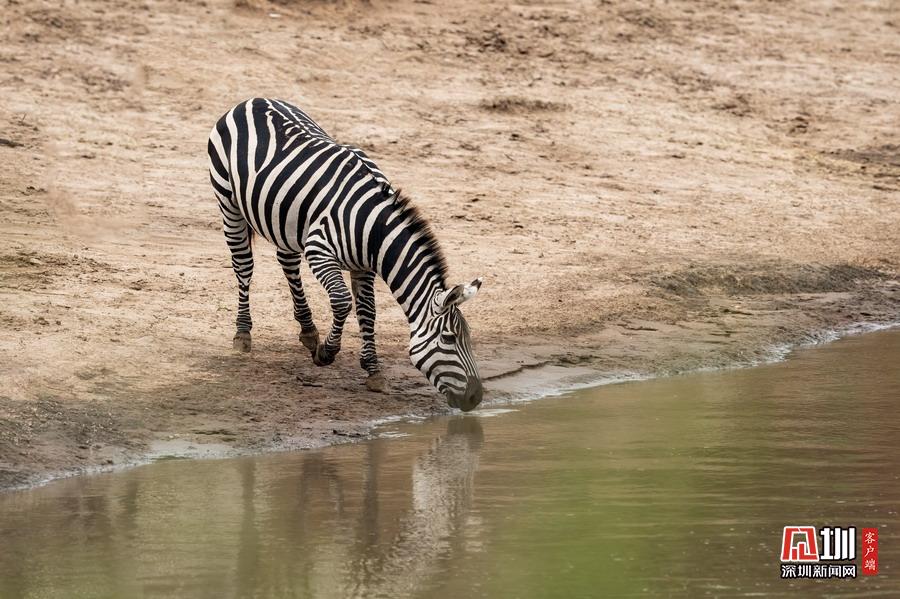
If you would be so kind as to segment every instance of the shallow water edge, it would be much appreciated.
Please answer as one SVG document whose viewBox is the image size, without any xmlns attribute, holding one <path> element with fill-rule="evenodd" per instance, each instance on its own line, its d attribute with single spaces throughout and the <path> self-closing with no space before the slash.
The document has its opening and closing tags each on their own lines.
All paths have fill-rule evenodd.
<svg viewBox="0 0 900 599">
<path fill-rule="evenodd" d="M 775 343 L 766 348 L 761 359 L 735 360 L 723 366 L 704 366 L 676 372 L 664 371 L 633 371 L 606 372 L 585 366 L 548 363 L 533 367 L 517 367 L 486 378 L 484 383 L 489 396 L 476 410 L 491 410 L 491 415 L 496 415 L 504 406 L 526 403 L 545 398 L 555 397 L 580 389 L 694 373 L 747 368 L 783 361 L 795 350 L 833 342 L 848 336 L 880 331 L 900 327 L 900 321 L 882 322 L 861 321 L 834 328 L 826 328 L 804 335 L 799 341 L 791 343 Z M 451 414 L 454 410 L 448 408 L 443 413 L 423 415 L 412 413 L 390 415 L 357 424 L 362 432 L 338 436 L 326 441 L 293 438 L 279 443 L 253 448 L 231 446 L 223 443 L 199 443 L 185 439 L 158 439 L 151 443 L 149 450 L 136 456 L 128 455 L 120 462 L 109 465 L 95 465 L 84 468 L 51 472 L 40 476 L 29 483 L 0 488 L 0 493 L 28 490 L 76 476 L 101 474 L 119 472 L 165 460 L 198 459 L 221 459 L 314 449 L 369 440 L 377 436 L 376 429 L 387 424 L 421 422 Z"/>
</svg>

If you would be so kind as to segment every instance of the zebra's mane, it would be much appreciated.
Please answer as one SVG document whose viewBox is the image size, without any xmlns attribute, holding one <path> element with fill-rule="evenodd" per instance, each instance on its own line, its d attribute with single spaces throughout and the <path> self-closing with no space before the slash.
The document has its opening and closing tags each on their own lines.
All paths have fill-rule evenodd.
<svg viewBox="0 0 900 599">
<path fill-rule="evenodd" d="M 416 237 L 424 243 L 438 272 L 442 284 L 446 289 L 446 282 L 449 270 L 447 264 L 446 259 L 430 224 L 418 208 L 412 204 L 412 200 L 398 189 L 390 196 L 395 206 L 399 210 L 401 219 L 406 220 L 411 231 Z"/>
</svg>

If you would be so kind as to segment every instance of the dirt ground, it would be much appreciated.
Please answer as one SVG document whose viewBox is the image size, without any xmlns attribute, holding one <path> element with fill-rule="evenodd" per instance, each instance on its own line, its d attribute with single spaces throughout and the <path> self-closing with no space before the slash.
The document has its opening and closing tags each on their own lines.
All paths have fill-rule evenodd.
<svg viewBox="0 0 900 599">
<path fill-rule="evenodd" d="M 258 94 L 282 98 L 304 107 L 334 138 L 363 147 L 433 221 L 457 281 L 484 276 L 483 291 L 466 308 L 490 398 L 515 391 L 502 376 L 514 371 L 526 391 L 535 366 L 588 368 L 602 373 L 664 373 L 762 360 L 779 344 L 812 340 L 817 332 L 856 323 L 900 321 L 900 4 L 743 1 L 450 3 L 431 1 L 66 1 L 0 0 L 0 321 L 0 487 L 28 483 L 49 473 L 128 463 L 155 447 L 264 449 L 321 445 L 358 436 L 372 418 L 404 413 L 428 414 L 448 409 L 406 358 L 408 331 L 402 313 L 379 282 L 379 348 L 394 390 L 389 396 L 367 393 L 357 361 L 357 324 L 349 322 L 343 351 L 332 368 L 316 368 L 299 344 L 288 292 L 271 247 L 259 243 L 252 293 L 255 350 L 246 356 L 231 351 L 237 292 L 206 172 L 206 137 L 214 121 L 236 102 Z M 307 293 L 321 330 L 329 319 L 324 295 L 305 269 Z"/>
</svg>

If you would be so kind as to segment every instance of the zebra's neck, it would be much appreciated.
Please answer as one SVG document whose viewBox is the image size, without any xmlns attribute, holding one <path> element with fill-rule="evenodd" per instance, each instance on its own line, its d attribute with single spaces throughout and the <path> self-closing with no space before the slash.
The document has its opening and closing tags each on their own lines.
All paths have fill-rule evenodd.
<svg viewBox="0 0 900 599">
<path fill-rule="evenodd" d="M 445 270 L 444 259 L 432 233 L 418 214 L 388 201 L 377 229 L 377 250 L 373 253 L 375 257 L 375 270 L 387 284 L 396 300 L 404 311 L 410 324 L 411 331 L 414 335 L 432 315 L 432 303 L 435 295 L 445 288 Z"/>
</svg>

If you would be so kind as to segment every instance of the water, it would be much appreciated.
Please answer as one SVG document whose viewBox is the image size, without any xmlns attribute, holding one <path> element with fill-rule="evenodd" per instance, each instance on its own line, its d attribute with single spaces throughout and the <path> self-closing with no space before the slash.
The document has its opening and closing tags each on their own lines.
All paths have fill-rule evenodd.
<svg viewBox="0 0 900 599">
<path fill-rule="evenodd" d="M 69 479 L 36 490 L 0 495 L 0 597 L 408 597 L 558 597 L 807 595 L 899 596 L 900 418 L 900 330 L 855 337 L 794 354 L 787 362 L 757 368 L 606 386 L 499 411 L 387 427 L 381 432 L 393 438 L 300 453 L 214 461 L 167 461 L 117 474 Z M 782 527 L 794 524 L 876 526 L 881 536 L 880 575 L 852 580 L 782 581 L 778 557 Z"/>
</svg>

